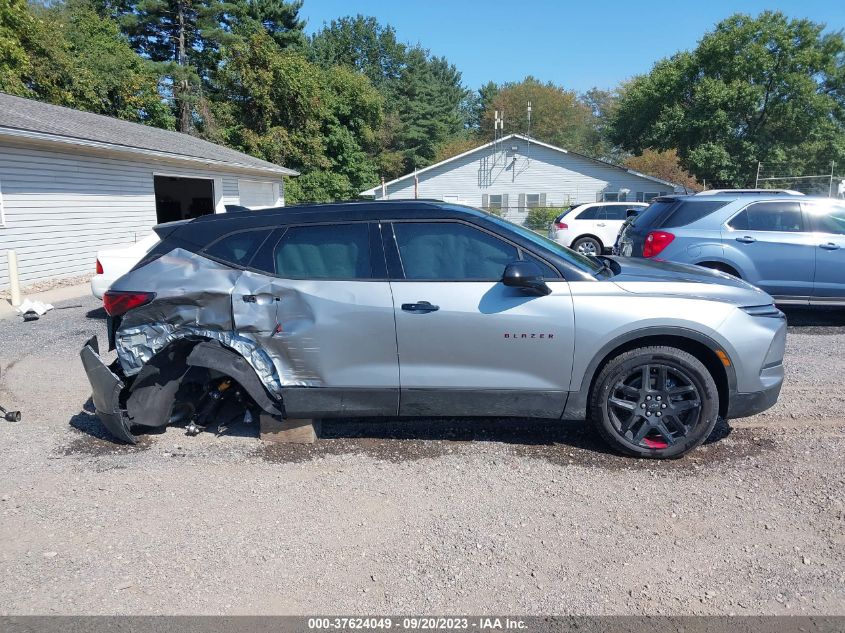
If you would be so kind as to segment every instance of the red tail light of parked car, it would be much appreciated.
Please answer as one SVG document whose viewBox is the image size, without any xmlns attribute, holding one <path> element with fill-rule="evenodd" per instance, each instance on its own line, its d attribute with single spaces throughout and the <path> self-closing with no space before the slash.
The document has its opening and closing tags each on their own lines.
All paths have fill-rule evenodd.
<svg viewBox="0 0 845 633">
<path fill-rule="evenodd" d="M 104 274 L 104 270 L 102 265 L 98 258 L 96 261 L 96 266 L 95 273 L 99 275 Z"/>
<path fill-rule="evenodd" d="M 650 231 L 646 237 L 643 249 L 643 258 L 650 258 L 659 254 L 674 240 L 675 236 L 671 233 L 660 231 Z"/>
</svg>

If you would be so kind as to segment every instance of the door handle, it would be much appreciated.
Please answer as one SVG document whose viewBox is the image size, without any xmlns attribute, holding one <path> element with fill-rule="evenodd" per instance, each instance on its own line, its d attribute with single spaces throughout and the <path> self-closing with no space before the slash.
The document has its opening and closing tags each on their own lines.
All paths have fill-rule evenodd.
<svg viewBox="0 0 845 633">
<path fill-rule="evenodd" d="M 439 310 L 439 306 L 433 305 L 427 301 L 418 301 L 420 302 L 402 304 L 400 308 L 404 311 L 414 313 L 426 313 Z"/>
<path fill-rule="evenodd" d="M 837 250 L 841 247 L 835 243 L 829 242 L 828 243 L 824 243 L 819 245 L 821 249 L 830 250 Z"/>
<path fill-rule="evenodd" d="M 242 296 L 242 300 L 246 303 L 257 303 L 257 299 L 256 295 L 252 295 L 250 294 L 248 295 L 244 295 Z"/>
<path fill-rule="evenodd" d="M 604 223 L 597 223 L 597 226 L 600 227 L 604 227 L 607 225 Z"/>
<path fill-rule="evenodd" d="M 753 243 L 757 241 L 756 238 L 749 236 L 742 236 L 744 237 L 739 237 L 735 238 L 737 242 L 746 243 Z"/>
</svg>

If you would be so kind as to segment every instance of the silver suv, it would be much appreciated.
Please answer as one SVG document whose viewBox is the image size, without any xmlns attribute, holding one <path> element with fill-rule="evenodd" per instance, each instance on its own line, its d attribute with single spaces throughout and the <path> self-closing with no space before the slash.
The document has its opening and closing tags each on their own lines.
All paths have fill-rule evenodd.
<svg viewBox="0 0 845 633">
<path fill-rule="evenodd" d="M 845 307 L 845 202 L 806 196 L 738 195 L 728 194 L 699 196 L 676 196 L 659 198 L 621 230 L 615 251 L 624 256 L 642 257 L 698 265 L 723 271 L 759 287 L 773 296 L 779 304 Z"/>
<path fill-rule="evenodd" d="M 586 257 L 528 230 L 477 210 L 435 201 L 389 201 L 306 206 L 212 215 L 155 228 L 161 240 L 132 271 L 118 280 L 104 296 L 110 341 L 119 358 L 108 368 L 100 359 L 94 338 L 81 351 L 100 419 L 116 438 L 133 443 L 132 425 L 156 427 L 175 422 L 203 425 L 231 398 L 260 416 L 308 418 L 448 416 L 574 418 L 590 417 L 603 437 L 619 452 L 654 458 L 677 457 L 702 443 L 710 434 L 719 416 L 742 417 L 764 410 L 776 401 L 782 381 L 786 321 L 767 294 L 734 277 L 696 267 L 608 257 Z"/>
</svg>

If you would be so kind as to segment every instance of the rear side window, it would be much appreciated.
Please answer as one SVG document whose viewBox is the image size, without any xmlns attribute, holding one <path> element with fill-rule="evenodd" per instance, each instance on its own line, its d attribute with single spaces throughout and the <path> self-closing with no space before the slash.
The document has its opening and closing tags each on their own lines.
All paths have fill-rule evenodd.
<svg viewBox="0 0 845 633">
<path fill-rule="evenodd" d="M 427 280 L 501 280 L 506 265 L 520 258 L 516 247 L 479 229 L 455 222 L 395 223 L 393 227 L 406 279 Z"/>
<path fill-rule="evenodd" d="M 204 249 L 203 253 L 217 259 L 240 266 L 246 266 L 249 262 L 257 249 L 270 232 L 266 229 L 261 230 L 241 231 L 224 236 L 214 242 Z"/>
<path fill-rule="evenodd" d="M 727 202 L 717 201 L 676 201 L 676 205 L 669 215 L 663 222 L 661 228 L 673 228 L 685 226 L 695 222 L 709 215 L 727 204 Z"/>
<path fill-rule="evenodd" d="M 366 223 L 289 227 L 278 243 L 274 251 L 275 271 L 278 276 L 291 279 L 370 279 L 372 275 L 369 240 L 369 229 Z"/>
<path fill-rule="evenodd" d="M 707 216 L 728 203 L 724 201 L 678 200 L 670 198 L 668 199 L 659 199 L 637 215 L 632 224 L 634 227 L 655 229 L 660 228 L 673 228 L 688 225 Z"/>
<path fill-rule="evenodd" d="M 834 234 L 845 235 L 845 206 L 836 205 L 829 207 L 817 207 L 813 206 L 809 207 L 809 211 L 813 220 L 815 225 L 814 230 L 820 232 Z"/>
<path fill-rule="evenodd" d="M 599 206 L 593 206 L 582 211 L 577 215 L 576 219 L 581 220 L 595 220 L 599 218 L 603 207 Z"/>
<path fill-rule="evenodd" d="M 729 221 L 728 225 L 735 230 L 782 232 L 800 232 L 804 230 L 800 204 L 795 202 L 764 202 L 751 205 Z"/>
<path fill-rule="evenodd" d="M 609 205 L 604 207 L 605 213 L 605 219 L 610 220 L 625 220 L 627 216 L 626 213 L 627 207 L 620 205 Z"/>
</svg>

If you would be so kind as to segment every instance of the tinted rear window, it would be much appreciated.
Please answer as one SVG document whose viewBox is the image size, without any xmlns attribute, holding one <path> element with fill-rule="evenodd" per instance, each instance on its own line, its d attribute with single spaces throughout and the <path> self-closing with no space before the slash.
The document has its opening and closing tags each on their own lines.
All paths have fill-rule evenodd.
<svg viewBox="0 0 845 633">
<path fill-rule="evenodd" d="M 673 228 L 686 226 L 703 218 L 729 203 L 721 201 L 676 200 L 666 200 L 653 203 L 634 220 L 633 225 L 639 228 Z"/>
<path fill-rule="evenodd" d="M 291 227 L 286 231 L 276 247 L 275 254 L 275 269 L 278 276 L 291 279 L 368 279 L 372 277 L 369 240 L 369 231 L 367 223 L 320 225 Z"/>
<path fill-rule="evenodd" d="M 241 266 L 246 266 L 258 247 L 269 234 L 267 229 L 236 232 L 228 235 L 214 242 L 205 249 L 204 253 L 214 258 Z"/>
</svg>

